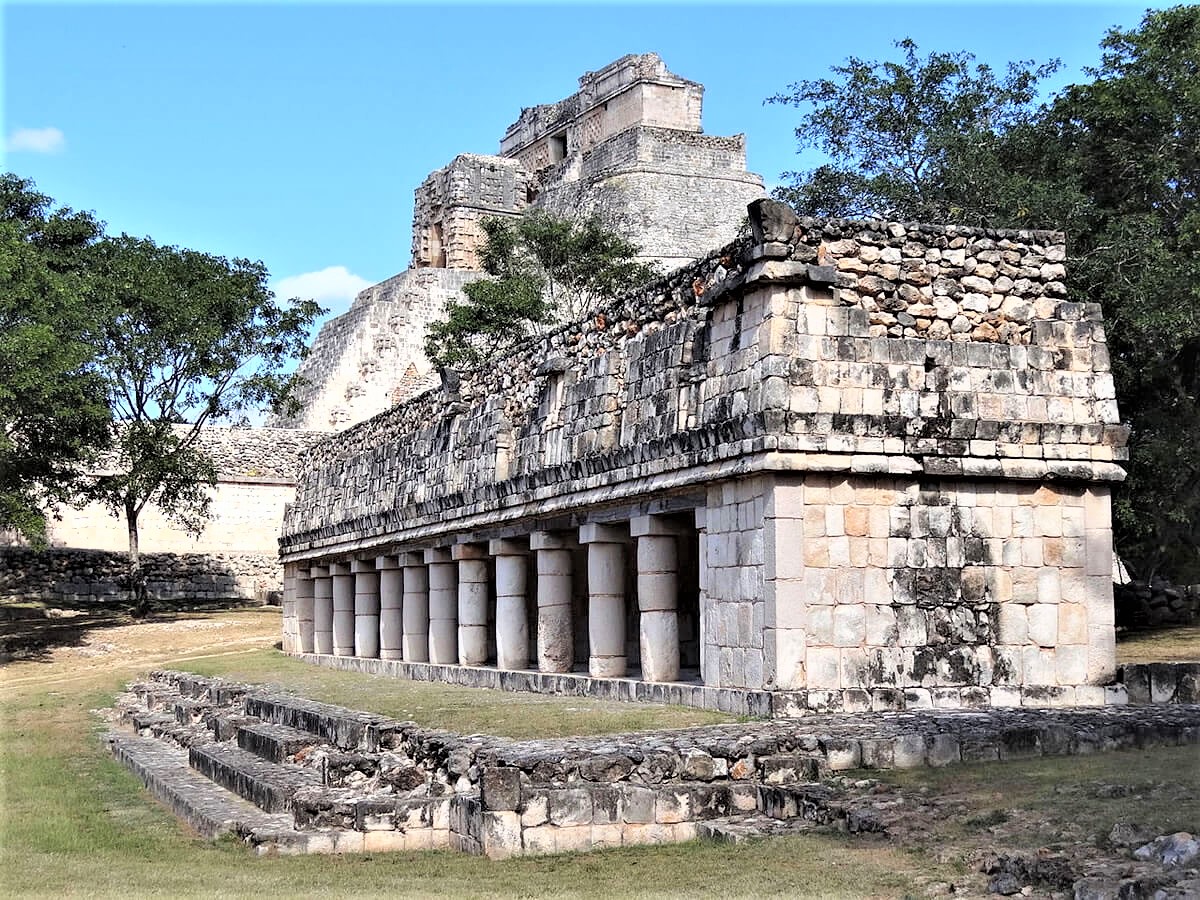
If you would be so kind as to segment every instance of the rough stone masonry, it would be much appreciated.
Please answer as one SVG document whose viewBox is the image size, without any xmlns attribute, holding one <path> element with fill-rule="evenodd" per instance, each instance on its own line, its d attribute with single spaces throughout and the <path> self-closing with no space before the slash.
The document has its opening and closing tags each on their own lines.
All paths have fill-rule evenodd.
<svg viewBox="0 0 1200 900">
<path fill-rule="evenodd" d="M 645 685 L 667 686 L 672 700 L 744 710 L 736 698 L 771 695 L 773 713 L 991 706 L 1069 706 L 1124 702 L 1123 686 L 1116 685 L 1111 570 L 1110 484 L 1121 479 L 1126 431 L 1119 423 L 1099 307 L 1065 300 L 1063 235 L 1049 232 L 976 230 L 951 226 L 799 219 L 779 203 L 757 200 L 749 209 L 752 233 L 587 318 L 518 347 L 486 370 L 465 374 L 454 391 L 434 389 L 316 445 L 307 455 L 283 529 L 285 649 L 330 664 L 473 673 L 530 688 L 640 697 Z"/>
</svg>

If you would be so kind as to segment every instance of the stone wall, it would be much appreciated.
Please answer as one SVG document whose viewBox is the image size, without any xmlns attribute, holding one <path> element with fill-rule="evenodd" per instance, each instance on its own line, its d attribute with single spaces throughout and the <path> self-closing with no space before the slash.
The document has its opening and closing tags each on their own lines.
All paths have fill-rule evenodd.
<svg viewBox="0 0 1200 900">
<path fill-rule="evenodd" d="M 127 553 L 71 548 L 53 548 L 39 553 L 26 548 L 5 548 L 0 554 L 0 599 L 7 601 L 42 601 L 48 605 L 74 607 L 98 604 L 130 602 Z M 238 600 L 278 603 L 281 597 L 282 571 L 277 557 L 267 554 L 229 553 L 147 553 L 141 556 L 150 598 L 160 601 L 201 603 Z"/>
<path fill-rule="evenodd" d="M 145 559 L 151 596 L 164 600 L 264 599 L 282 591 L 282 570 L 278 560 L 278 535 L 285 505 L 293 499 L 300 457 L 326 433 L 283 429 L 208 427 L 202 430 L 198 445 L 211 456 L 218 470 L 218 483 L 211 491 L 210 515 L 200 535 L 190 535 L 150 504 L 139 519 L 139 545 Z M 64 507 L 48 523 L 47 536 L 52 548 L 40 554 L 19 545 L 0 548 L 0 594 L 9 599 L 38 599 L 55 603 L 79 603 L 90 597 L 111 602 L 128 597 L 123 575 L 127 570 L 128 537 L 125 522 L 96 502 L 78 509 Z"/>
<path fill-rule="evenodd" d="M 286 561 L 320 563 L 433 546 L 574 529 L 589 523 L 672 520 L 672 533 L 697 536 L 700 672 L 709 687 L 788 692 L 799 709 L 842 709 L 1103 703 L 1115 670 L 1108 483 L 1120 479 L 1125 430 L 1119 423 L 1098 307 L 1063 299 L 1062 235 L 1042 232 L 997 232 L 891 223 L 800 220 L 771 202 L 751 206 L 752 235 L 579 322 L 523 345 L 492 367 L 464 376 L 453 396 L 434 390 L 316 446 L 285 519 L 281 548 Z"/>
</svg>

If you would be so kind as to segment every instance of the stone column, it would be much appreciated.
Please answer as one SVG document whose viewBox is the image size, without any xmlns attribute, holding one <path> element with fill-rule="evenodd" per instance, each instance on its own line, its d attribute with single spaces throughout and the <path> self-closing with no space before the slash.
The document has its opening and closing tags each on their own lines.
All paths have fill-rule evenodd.
<svg viewBox="0 0 1200 900">
<path fill-rule="evenodd" d="M 463 543 L 452 546 L 451 556 L 458 564 L 458 661 L 461 666 L 481 666 L 486 664 L 488 657 L 488 612 L 489 584 L 487 554 L 485 545 L 474 543 Z"/>
<path fill-rule="evenodd" d="M 457 638 L 458 622 L 457 568 L 448 549 L 438 548 L 424 551 L 424 560 L 428 567 L 429 601 L 429 661 L 436 664 L 456 664 L 458 660 Z"/>
<path fill-rule="evenodd" d="M 398 560 L 403 572 L 402 623 L 402 659 L 411 662 L 429 662 L 430 607 L 429 576 L 422 552 L 409 552 L 399 555 Z"/>
<path fill-rule="evenodd" d="M 332 580 L 330 576 L 330 566 L 314 566 L 310 568 L 314 591 L 314 652 L 318 654 L 333 654 L 333 631 Z"/>
<path fill-rule="evenodd" d="M 495 559 L 496 581 L 496 625 L 497 667 L 503 669 L 524 669 L 529 667 L 529 626 L 526 602 L 528 587 L 528 549 L 524 542 L 511 539 L 497 539 L 489 542 L 489 552 Z"/>
<path fill-rule="evenodd" d="M 631 535 L 637 538 L 637 583 L 642 676 L 644 680 L 654 682 L 676 681 L 679 677 L 678 586 L 678 532 L 659 516 L 643 516 L 632 519 L 630 525 Z"/>
<path fill-rule="evenodd" d="M 354 579 L 349 563 L 333 563 L 330 567 L 332 586 L 333 621 L 332 625 L 333 637 L 333 653 L 338 656 L 352 656 L 354 652 Z"/>
<path fill-rule="evenodd" d="M 314 581 L 312 577 L 310 568 L 299 568 L 297 574 L 295 589 L 295 598 L 298 633 L 298 650 L 303 653 L 314 653 Z"/>
<path fill-rule="evenodd" d="M 402 582 L 402 572 L 397 556 L 378 556 L 375 560 L 375 567 L 378 572 L 379 584 L 380 617 L 379 622 L 379 658 L 395 660 L 402 658 L 402 613 L 403 605 Z"/>
<path fill-rule="evenodd" d="M 298 648 L 298 631 L 295 604 L 295 587 L 297 567 L 295 563 L 284 563 L 283 570 L 282 601 L 281 605 L 282 623 L 282 648 L 285 653 L 294 653 Z"/>
<path fill-rule="evenodd" d="M 354 656 L 368 658 L 378 658 L 380 651 L 380 578 L 373 559 L 353 559 L 351 566 L 354 577 L 355 592 L 354 607 L 355 618 L 354 631 Z"/>
<path fill-rule="evenodd" d="M 623 528 L 611 525 L 589 524 L 580 528 L 580 543 L 588 547 L 589 673 L 592 677 L 608 678 L 625 676 L 627 668 L 625 604 L 625 542 L 628 536 Z"/>
<path fill-rule="evenodd" d="M 572 568 L 571 543 L 567 538 L 548 532 L 533 532 L 530 537 L 530 547 L 536 554 L 537 578 L 536 588 L 537 610 L 537 637 L 538 669 L 543 672 L 558 673 L 571 672 L 574 662 L 574 645 L 572 605 Z"/>
</svg>

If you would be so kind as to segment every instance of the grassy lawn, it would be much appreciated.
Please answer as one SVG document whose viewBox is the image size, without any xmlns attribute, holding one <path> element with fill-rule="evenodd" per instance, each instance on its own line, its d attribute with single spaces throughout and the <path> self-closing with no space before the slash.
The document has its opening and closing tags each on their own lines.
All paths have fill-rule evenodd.
<svg viewBox="0 0 1200 900">
<path fill-rule="evenodd" d="M 1189 626 L 1130 633 L 1119 636 L 1117 646 L 1118 663 L 1123 664 L 1132 664 L 1154 662 L 1200 662 L 1200 626 Z"/>
<path fill-rule="evenodd" d="M 109 704 L 124 683 L 150 668 L 168 666 L 252 681 L 277 682 L 310 696 L 464 731 L 486 730 L 515 736 L 590 733 L 717 721 L 710 713 L 586 700 L 502 694 L 437 685 L 420 685 L 321 669 L 297 663 L 270 649 L 278 634 L 278 611 L 255 610 L 159 618 L 143 623 L 111 623 L 35 658 L 0 665 L 0 896 L 233 897 L 284 894 L 295 896 L 614 897 L 683 896 L 920 897 L 930 881 L 960 881 L 972 871 L 972 847 L 995 840 L 1038 847 L 1079 820 L 1084 831 L 1107 831 L 1114 816 L 1171 829 L 1197 826 L 1198 760 L 1193 748 L 896 773 L 899 789 L 945 798 L 944 815 L 904 842 L 829 835 L 802 835 L 732 847 L 699 843 L 496 862 L 445 852 L 302 858 L 255 858 L 235 842 L 208 843 L 193 836 L 143 791 L 135 778 L 109 758 L 97 739 L 98 726 L 90 710 Z"/>
</svg>

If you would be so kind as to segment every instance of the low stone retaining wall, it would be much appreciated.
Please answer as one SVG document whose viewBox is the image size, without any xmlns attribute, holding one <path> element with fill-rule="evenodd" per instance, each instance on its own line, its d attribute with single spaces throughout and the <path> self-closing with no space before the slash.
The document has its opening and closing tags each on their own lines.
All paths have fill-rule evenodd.
<svg viewBox="0 0 1200 900">
<path fill-rule="evenodd" d="M 829 713 L 853 713 L 947 709 L 1082 707 L 1118 706 L 1128 702 L 1124 683 L 1076 687 L 1025 685 L 987 690 L 969 687 L 773 691 L 738 688 L 711 687 L 697 682 L 648 682 L 633 678 L 594 678 L 582 673 L 544 673 L 539 671 L 410 662 L 312 653 L 297 653 L 296 658 L 329 668 L 420 681 L 433 681 L 464 686 L 621 701 L 673 704 L 755 718 L 786 718 Z"/>
<path fill-rule="evenodd" d="M 1125 686 L 1130 704 L 1200 704 L 1200 662 L 1185 663 L 1158 663 L 1126 665 L 1119 669 L 1118 678 Z"/>
<path fill-rule="evenodd" d="M 126 553 L 68 548 L 54 548 L 39 552 L 19 547 L 0 548 L 0 600 L 39 600 L 54 605 L 75 606 L 129 601 L 130 595 L 127 583 L 128 557 Z M 147 553 L 142 556 L 149 594 L 154 600 L 210 602 L 234 599 L 278 603 L 281 596 L 282 570 L 277 557 L 258 554 L 199 554 Z"/>
</svg>

